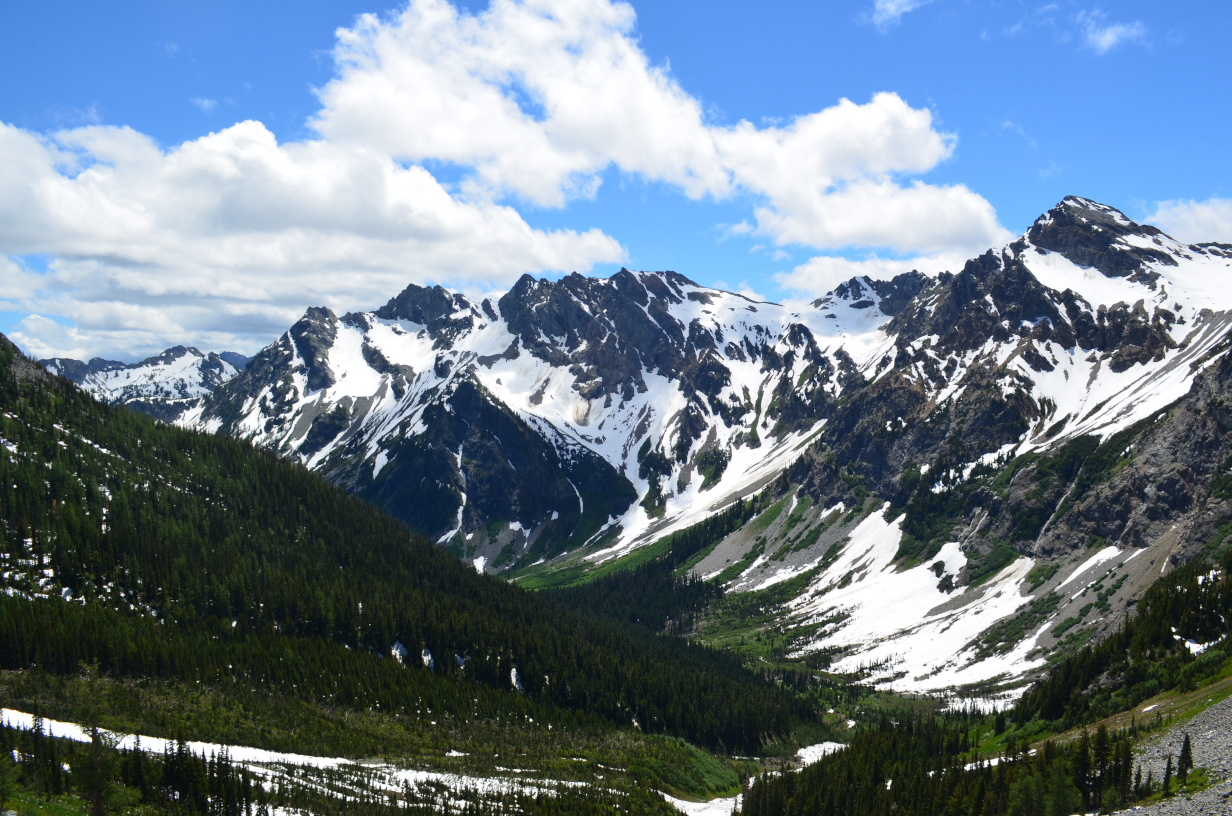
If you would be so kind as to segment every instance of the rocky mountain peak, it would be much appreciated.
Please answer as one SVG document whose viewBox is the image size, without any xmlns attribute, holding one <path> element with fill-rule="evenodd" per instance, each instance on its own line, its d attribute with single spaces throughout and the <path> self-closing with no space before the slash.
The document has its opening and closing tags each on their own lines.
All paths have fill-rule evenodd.
<svg viewBox="0 0 1232 816">
<path fill-rule="evenodd" d="M 233 352 L 207 353 L 191 346 L 177 345 L 138 362 L 130 364 L 96 357 L 86 362 L 68 358 L 52 358 L 39 361 L 48 371 L 65 377 L 100 399 L 113 403 L 122 403 L 166 421 L 175 421 L 199 398 L 211 393 L 234 376 L 249 358 Z"/>
<path fill-rule="evenodd" d="M 1077 265 L 1097 269 L 1106 276 L 1114 278 L 1124 277 L 1151 285 L 1160 276 L 1148 266 L 1153 263 L 1176 267 L 1177 261 L 1169 245 L 1175 243 L 1155 227 L 1136 223 L 1115 208 L 1074 196 L 1067 196 L 1063 201 L 1038 218 L 1026 234 L 1027 241 L 1037 248 L 1059 253 Z"/>
<path fill-rule="evenodd" d="M 896 315 L 921 292 L 933 282 L 931 278 L 916 270 L 894 276 L 891 280 L 871 280 L 872 287 L 879 297 L 878 306 L 882 313 L 888 316 Z"/>
<path fill-rule="evenodd" d="M 872 279 L 866 276 L 854 277 L 835 288 L 833 294 L 835 298 L 850 301 L 851 307 L 859 309 L 872 307 L 877 302 L 870 296 L 875 292 Z"/>
<path fill-rule="evenodd" d="M 642 370 L 657 370 L 667 376 L 678 377 L 697 356 L 697 350 L 714 346 L 714 337 L 705 338 L 671 314 L 671 308 L 684 302 L 690 295 L 684 287 L 701 288 L 687 278 L 672 272 L 633 272 L 624 268 L 606 280 L 590 278 L 574 273 L 555 282 L 524 276 L 499 301 L 500 313 L 508 327 L 530 354 L 550 364 L 569 368 L 578 379 L 578 392 L 587 400 L 615 395 L 626 400 L 646 390 Z"/>
<path fill-rule="evenodd" d="M 39 364 L 54 374 L 65 377 L 77 385 L 82 385 L 90 374 L 110 369 L 122 368 L 125 364 L 119 361 L 106 360 L 100 357 L 91 358 L 88 362 L 70 358 L 58 357 L 40 360 Z"/>
<path fill-rule="evenodd" d="M 446 348 L 460 334 L 472 329 L 476 319 L 481 317 L 479 310 L 461 293 L 451 292 L 438 285 L 427 287 L 412 284 L 374 313 L 379 318 L 389 320 L 400 320 L 424 326 L 429 336 L 433 338 L 435 348 Z M 489 304 L 485 301 L 489 318 L 496 319 Z"/>
<path fill-rule="evenodd" d="M 41 360 L 40 364 L 54 373 L 67 378 L 78 385 L 83 385 L 91 375 L 117 371 L 130 371 L 157 366 L 171 366 L 187 357 L 194 358 L 206 372 L 222 373 L 225 363 L 239 369 L 249 359 L 243 355 L 232 352 L 214 353 L 205 353 L 194 347 L 177 345 L 132 364 L 95 357 L 86 362 L 69 358 L 52 358 Z"/>
</svg>

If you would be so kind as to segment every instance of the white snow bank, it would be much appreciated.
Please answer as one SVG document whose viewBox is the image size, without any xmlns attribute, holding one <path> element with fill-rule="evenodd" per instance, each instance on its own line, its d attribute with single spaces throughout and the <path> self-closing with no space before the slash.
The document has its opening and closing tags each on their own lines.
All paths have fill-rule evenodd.
<svg viewBox="0 0 1232 816">
<path fill-rule="evenodd" d="M 1195 641 L 1175 636 L 1177 640 L 1182 640 L 1187 649 L 1195 656 L 1203 654 L 1204 652 L 1218 641 L 1214 641 L 1206 643 L 1199 643 Z"/>
<path fill-rule="evenodd" d="M 820 743 L 803 747 L 797 751 L 797 756 L 802 764 L 806 766 L 810 765 L 818 761 L 825 756 L 845 748 L 846 744 L 830 741 Z"/>
<path fill-rule="evenodd" d="M 225 750 L 234 763 L 287 764 L 320 768 L 331 768 L 352 762 L 349 760 L 270 751 L 240 746 L 231 746 L 193 741 L 185 743 L 187 748 L 198 755 L 220 754 Z M 43 719 L 44 733 L 78 742 L 90 742 L 89 732 L 80 725 L 48 719 Z M 161 753 L 168 748 L 174 749 L 176 744 L 174 740 L 145 736 L 125 735 L 119 744 L 118 748 L 133 749 L 139 739 L 142 750 L 153 753 Z M 10 709 L 0 709 L 0 722 L 10 727 L 28 729 L 33 727 L 34 715 Z"/>
<path fill-rule="evenodd" d="M 1058 591 L 1085 574 L 1091 569 L 1119 555 L 1121 551 L 1116 546 L 1108 546 L 1091 557 L 1084 562 L 1064 581 L 1057 588 Z"/>
<path fill-rule="evenodd" d="M 734 797 L 717 799 L 704 802 L 694 802 L 678 799 L 666 794 L 662 794 L 667 801 L 687 816 L 730 816 L 741 802 L 742 796 L 738 795 Z"/>
</svg>

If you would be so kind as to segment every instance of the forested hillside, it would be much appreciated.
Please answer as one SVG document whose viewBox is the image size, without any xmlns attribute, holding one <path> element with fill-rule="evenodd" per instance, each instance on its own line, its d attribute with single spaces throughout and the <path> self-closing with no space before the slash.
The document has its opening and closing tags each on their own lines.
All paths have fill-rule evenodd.
<svg viewBox="0 0 1232 816">
<path fill-rule="evenodd" d="M 757 780 L 745 798 L 743 816 L 811 816 L 815 814 L 932 816 L 1012 814 L 1026 816 L 1079 813 L 1106 806 L 1110 809 L 1138 798 L 1134 788 L 1134 763 L 1129 735 L 1099 732 L 1094 739 L 1063 745 L 1048 744 L 1034 756 L 1017 752 L 994 766 L 968 757 L 973 721 L 955 718 L 945 721 L 928 719 L 896 724 L 886 721 L 856 737 L 849 747 L 800 772 Z"/>
<path fill-rule="evenodd" d="M 305 470 L 233 440 L 165 426 L 135 412 L 98 403 L 65 381 L 39 373 L 5 340 L 0 361 L 0 478 L 9 486 L 2 499 L 5 598 L 0 598 L 0 659 L 5 669 L 70 674 L 91 660 L 116 678 L 156 678 L 223 689 L 275 691 L 318 705 L 472 719 L 524 717 L 592 728 L 628 727 L 674 735 L 713 749 L 752 752 L 814 715 L 772 682 L 709 650 L 579 617 L 504 582 L 478 574 L 380 512 Z"/>
</svg>

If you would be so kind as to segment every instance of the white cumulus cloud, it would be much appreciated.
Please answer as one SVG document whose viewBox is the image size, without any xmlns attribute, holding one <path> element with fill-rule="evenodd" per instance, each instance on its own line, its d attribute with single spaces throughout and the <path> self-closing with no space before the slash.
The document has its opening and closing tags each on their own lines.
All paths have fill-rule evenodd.
<svg viewBox="0 0 1232 816">
<path fill-rule="evenodd" d="M 329 139 L 369 144 L 412 162 L 430 158 L 474 168 L 470 188 L 491 195 L 511 194 L 541 205 L 560 206 L 572 197 L 593 195 L 601 171 L 609 165 L 681 186 L 692 197 L 730 192 L 730 184 L 702 121 L 701 105 L 661 70 L 651 67 L 632 36 L 634 16 L 631 6 L 599 0 L 497 0 L 480 16 L 465 15 L 443 0 L 414 0 L 392 21 L 366 15 L 354 29 L 340 31 L 336 53 L 340 75 L 320 91 L 323 107 L 313 125 Z"/>
<path fill-rule="evenodd" d="M 404 167 L 378 151 L 321 140 L 282 144 L 260 122 L 247 121 L 168 150 L 132 129 L 94 126 L 43 137 L 0 124 L 0 245 L 10 255 L 45 254 L 55 257 L 47 273 L 23 273 L 21 291 L 0 297 L 42 315 L 63 315 L 84 332 L 76 346 L 95 338 L 94 350 L 140 355 L 174 341 L 253 348 L 294 321 L 306 305 L 323 304 L 342 310 L 377 306 L 412 281 L 507 282 L 523 272 L 582 269 L 624 257 L 620 244 L 600 231 L 534 230 L 513 208 L 488 201 L 470 202 L 454 197 L 421 166 Z"/>
<path fill-rule="evenodd" d="M 858 259 L 830 256 L 815 257 L 787 272 L 776 275 L 776 280 L 782 288 L 799 295 L 815 298 L 826 294 L 840 284 L 857 276 L 866 276 L 873 279 L 885 280 L 901 274 L 915 270 L 933 277 L 943 271 L 957 272 L 962 269 L 970 255 L 950 252 L 900 259 L 873 257 Z"/>
<path fill-rule="evenodd" d="M 463 186 L 470 196 L 508 197 L 550 207 L 597 194 L 603 171 L 610 167 L 679 188 L 687 197 L 721 199 L 752 192 L 761 202 L 756 211 L 758 229 L 781 243 L 800 243 L 821 249 L 870 244 L 925 251 L 1001 237 L 991 205 L 962 185 L 939 187 L 902 179 L 929 171 L 952 155 L 956 136 L 936 130 L 930 110 L 913 108 L 894 93 L 880 93 L 862 105 L 844 99 L 824 110 L 799 116 L 783 127 L 757 127 L 745 120 L 727 127 L 707 122 L 701 102 L 684 91 L 664 69 L 651 65 L 633 37 L 634 13 L 628 5 L 597 0 L 495 0 L 484 14 L 467 15 L 443 0 L 415 0 L 391 20 L 368 15 L 338 35 L 338 76 L 319 91 L 323 106 L 312 125 L 332 141 L 373 145 L 405 161 L 442 160 L 472 170 Z"/>
<path fill-rule="evenodd" d="M 0 253 L 14 257 L 38 253 L 53 258 L 46 272 L 23 271 L 21 286 L 0 292 L 0 307 L 43 316 L 21 324 L 27 342 L 135 355 L 178 342 L 251 350 L 290 324 L 308 304 L 343 310 L 376 306 L 412 281 L 483 287 L 507 284 L 524 272 L 580 271 L 626 257 L 619 240 L 599 230 L 532 229 L 519 209 L 561 206 L 598 195 L 603 175 L 611 170 L 667 185 L 691 200 L 749 200 L 750 217 L 728 232 L 761 234 L 779 247 L 796 244 L 826 253 L 860 247 L 901 254 L 970 253 L 1006 237 L 989 202 L 963 185 L 932 185 L 919 178 L 953 155 L 957 136 L 937 129 L 931 112 L 886 92 L 861 103 L 846 100 L 773 126 L 709 122 L 704 105 L 639 48 L 632 7 L 608 0 L 493 0 L 483 13 L 469 15 L 443 0 L 413 0 L 391 17 L 364 16 L 337 33 L 335 78 L 318 90 L 320 108 L 310 119 L 311 138 L 281 144 L 261 122 L 247 121 L 170 148 L 128 128 L 95 126 L 42 135 L 0 124 Z M 460 182 L 444 185 L 428 168 L 445 167 Z M 881 3 L 899 17 L 918 3 Z"/>
<path fill-rule="evenodd" d="M 1175 200 L 1158 202 L 1154 213 L 1147 217 L 1146 221 L 1155 225 L 1179 240 L 1189 243 L 1214 242 L 1232 243 L 1232 199 L 1211 198 L 1205 201 L 1185 200 Z"/>
</svg>

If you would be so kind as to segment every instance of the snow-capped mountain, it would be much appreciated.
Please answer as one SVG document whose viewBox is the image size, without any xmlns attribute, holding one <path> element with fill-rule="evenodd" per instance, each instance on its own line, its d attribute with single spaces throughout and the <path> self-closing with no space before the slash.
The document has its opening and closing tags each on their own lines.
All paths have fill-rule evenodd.
<svg viewBox="0 0 1232 816">
<path fill-rule="evenodd" d="M 1216 278 L 1230 261 L 1218 245 L 1188 247 L 1092 201 L 1070 198 L 1044 216 L 1020 240 L 935 280 L 915 272 L 887 282 L 856 278 L 811 304 L 789 307 L 703 287 L 678 274 L 622 271 L 606 281 L 572 275 L 555 282 L 524 277 L 508 292 L 473 303 L 459 293 L 412 285 L 376 312 L 339 315 L 314 308 L 222 391 L 183 419 L 276 449 L 303 462 L 491 567 L 503 548 L 502 567 L 528 552 L 545 557 L 601 539 L 608 554 L 620 553 L 704 516 L 769 481 L 800 456 L 804 441 L 830 422 L 820 437 L 842 460 L 863 461 L 875 482 L 897 477 L 901 462 L 869 452 L 897 436 L 922 434 L 903 425 L 926 409 L 981 400 L 982 410 L 1010 412 L 964 441 L 983 455 L 1053 445 L 1086 432 L 1110 433 L 1169 403 L 1188 389 L 1196 361 L 1222 336 L 1226 318 L 1209 306 L 1232 301 Z"/>
<path fill-rule="evenodd" d="M 95 357 L 88 362 L 67 358 L 51 358 L 39 362 L 51 372 L 65 377 L 103 401 L 115 404 L 126 404 L 167 421 L 173 421 L 202 398 L 236 375 L 247 363 L 248 358 L 235 352 L 204 353 L 193 347 L 177 346 L 132 365 Z"/>
<path fill-rule="evenodd" d="M 777 476 L 821 423 L 829 405 L 857 375 L 851 355 L 889 315 L 864 297 L 857 282 L 823 304 L 798 310 L 700 286 L 678 274 L 622 271 L 605 281 L 572 275 L 556 282 L 523 277 L 509 292 L 472 303 L 460 294 L 412 285 L 376 312 L 343 315 L 315 308 L 186 421 L 253 441 L 295 457 L 492 569 L 527 555 L 548 558 L 602 538 L 606 549 L 626 550 L 668 529 L 703 517 L 738 492 L 750 492 Z M 901 303 L 927 281 L 917 274 L 895 284 Z"/>
<path fill-rule="evenodd" d="M 1055 625 L 1074 603 L 1053 592 L 1095 570 L 1124 569 L 1110 594 L 1094 575 L 1101 612 L 1135 597 L 1159 571 L 1158 559 L 1191 555 L 1212 522 L 1193 515 L 1207 506 L 1208 483 L 1232 450 L 1164 411 L 1186 399 L 1208 412 L 1198 391 L 1218 392 L 1232 310 L 1232 246 L 1186 245 L 1096 202 L 1070 197 L 1044 215 L 1020 239 L 934 278 L 913 272 L 885 282 L 856 277 L 809 305 L 768 303 L 701 286 L 676 273 L 621 271 L 605 281 L 573 274 L 555 282 L 524 277 L 509 291 L 473 302 L 457 292 L 412 285 L 377 311 L 341 315 L 317 307 L 180 421 L 278 450 L 402 518 L 486 571 L 588 569 L 687 526 L 772 483 L 792 498 L 782 517 L 736 532 L 692 567 L 698 576 L 723 576 L 731 591 L 751 591 L 809 575 L 782 618 L 800 654 L 827 653 L 845 670 L 876 663 L 875 677 L 921 689 L 999 682 L 1040 666 L 1045 652 L 1109 615 L 1079 616 L 1069 627 Z M 1107 440 L 1122 440 L 1128 448 L 1092 477 Z M 1164 555 L 1136 558 L 1140 547 L 1170 547 Z M 1178 445 L 1187 450 L 1182 476 L 1173 462 Z M 1190 539 L 1168 533 L 1184 523 Z"/>
<path fill-rule="evenodd" d="M 251 361 L 179 347 L 135 365 L 50 359 L 43 364 L 111 402 L 124 402 L 169 420 L 250 440 L 301 462 L 414 526 L 485 571 L 577 575 L 710 516 L 740 498 L 768 489 L 777 507 L 693 559 L 692 572 L 744 593 L 785 585 L 777 624 L 797 656 L 822 655 L 836 667 L 916 690 L 1005 685 L 1114 621 L 1167 565 L 1194 556 L 1232 519 L 1225 473 L 1232 458 L 1232 363 L 1226 357 L 1232 317 L 1232 245 L 1183 243 L 1093 201 L 1070 197 L 1044 215 L 1020 239 L 933 278 L 914 272 L 886 281 L 855 277 L 813 303 L 773 304 L 698 285 L 677 273 L 621 271 L 607 280 L 571 275 L 555 282 L 524 277 L 509 291 L 473 301 L 446 288 L 410 286 L 378 310 L 341 315 L 316 307 Z"/>
<path fill-rule="evenodd" d="M 1183 245 L 1149 226 L 1135 224 L 1115 209 L 1069 197 L 1008 246 L 972 260 L 957 274 L 943 274 L 863 341 L 870 354 L 854 359 L 863 383 L 835 405 L 816 444 L 790 472 L 793 484 L 779 517 L 734 533 L 697 563 L 694 574 L 710 578 L 737 564 L 729 589 L 756 592 L 796 578 L 800 586 L 779 609 L 778 630 L 796 634 L 793 655 L 827 655 L 836 670 L 864 671 L 879 682 L 914 691 L 1010 688 L 1053 656 L 1115 626 L 1159 574 L 1222 540 L 1232 515 L 1229 488 L 1232 364 L 1227 355 L 1232 315 L 1232 245 Z"/>
</svg>

